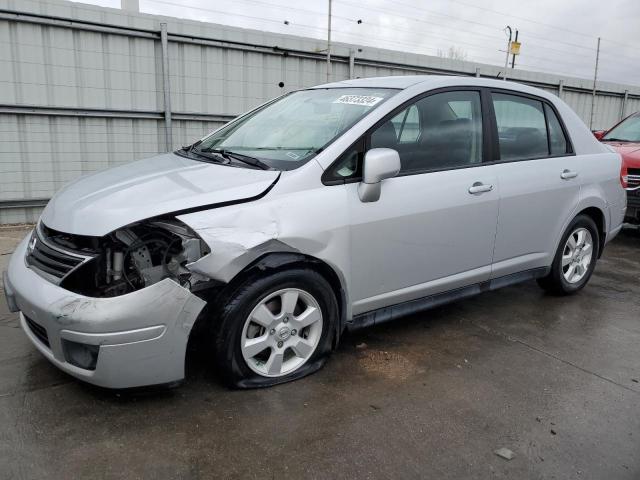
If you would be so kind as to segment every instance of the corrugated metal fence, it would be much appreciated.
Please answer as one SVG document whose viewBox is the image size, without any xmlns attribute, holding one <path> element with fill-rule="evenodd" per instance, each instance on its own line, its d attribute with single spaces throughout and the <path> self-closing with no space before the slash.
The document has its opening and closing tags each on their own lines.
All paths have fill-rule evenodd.
<svg viewBox="0 0 640 480">
<path fill-rule="evenodd" d="M 0 224 L 34 221 L 49 197 L 62 185 L 86 173 L 139 159 L 190 143 L 245 110 L 285 92 L 327 81 L 323 42 L 313 39 L 279 35 L 51 0 L 34 3 L 0 0 Z M 385 50 L 337 44 L 332 51 L 332 80 L 369 76 L 423 74 L 498 76 L 499 67 Z M 591 112 L 591 81 L 516 70 L 510 73 L 511 78 L 561 95 L 587 123 Z M 640 109 L 640 88 L 614 84 L 598 85 L 594 129 L 610 126 L 624 115 Z"/>
</svg>

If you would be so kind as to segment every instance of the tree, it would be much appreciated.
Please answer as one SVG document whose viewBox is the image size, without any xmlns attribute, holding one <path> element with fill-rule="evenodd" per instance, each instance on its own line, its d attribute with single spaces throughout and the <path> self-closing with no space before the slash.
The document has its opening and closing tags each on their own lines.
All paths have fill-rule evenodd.
<svg viewBox="0 0 640 480">
<path fill-rule="evenodd" d="M 447 51 L 445 51 L 438 49 L 437 54 L 438 57 L 464 61 L 467 60 L 467 54 L 461 47 L 450 46 Z"/>
</svg>

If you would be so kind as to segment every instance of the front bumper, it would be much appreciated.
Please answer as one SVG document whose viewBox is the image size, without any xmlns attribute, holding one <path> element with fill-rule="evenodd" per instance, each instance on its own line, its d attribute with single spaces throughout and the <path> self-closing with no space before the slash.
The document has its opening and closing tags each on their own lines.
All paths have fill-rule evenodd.
<svg viewBox="0 0 640 480">
<path fill-rule="evenodd" d="M 20 310 L 20 323 L 26 334 L 38 350 L 57 367 L 84 381 L 107 388 L 125 388 L 176 382 L 184 378 L 185 355 L 189 334 L 194 323 L 206 302 L 171 280 L 167 279 L 133 293 L 111 298 L 90 298 L 68 291 L 49 282 L 28 268 L 24 260 L 28 239 L 28 235 L 14 251 L 4 280 L 8 306 Z M 91 370 L 77 367 L 67 361 L 65 340 L 85 345 L 99 346 L 95 369 Z"/>
</svg>

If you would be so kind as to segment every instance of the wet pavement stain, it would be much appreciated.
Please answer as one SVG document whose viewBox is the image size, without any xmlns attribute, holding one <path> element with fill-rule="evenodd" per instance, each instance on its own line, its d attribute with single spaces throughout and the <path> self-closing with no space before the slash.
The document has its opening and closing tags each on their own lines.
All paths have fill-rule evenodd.
<svg viewBox="0 0 640 480">
<path fill-rule="evenodd" d="M 415 364 L 406 357 L 399 353 L 386 351 L 374 350 L 366 350 L 358 353 L 358 362 L 362 369 L 368 373 L 374 375 L 381 375 L 387 379 L 392 380 L 407 380 L 419 370 Z"/>
</svg>

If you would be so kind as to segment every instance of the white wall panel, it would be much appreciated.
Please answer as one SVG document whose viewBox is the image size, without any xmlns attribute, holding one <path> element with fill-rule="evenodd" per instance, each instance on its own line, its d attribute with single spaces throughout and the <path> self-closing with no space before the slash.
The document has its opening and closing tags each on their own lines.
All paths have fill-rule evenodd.
<svg viewBox="0 0 640 480">
<path fill-rule="evenodd" d="M 171 144 L 176 148 L 193 142 L 221 125 L 223 121 L 289 91 L 326 82 L 326 63 L 320 51 L 326 46 L 322 40 L 281 35 L 165 17 L 133 13 L 58 0 L 0 0 L 1 9 L 75 19 L 79 24 L 32 23 L 6 15 L 0 18 L 0 108 L 7 107 L 0 115 L 0 202 L 48 198 L 65 183 L 87 173 L 153 155 L 165 150 L 164 100 L 161 44 L 159 40 L 160 22 L 167 23 L 169 35 L 168 51 L 171 109 L 174 115 Z M 358 53 L 356 45 L 334 44 L 331 81 L 349 78 L 348 52 L 356 51 L 354 77 L 422 74 L 429 73 L 474 75 L 478 68 L 483 76 L 496 77 L 501 67 L 366 47 Z M 591 113 L 591 81 L 516 69 L 510 72 L 512 78 L 557 94 L 560 80 L 564 83 L 563 99 L 588 123 Z M 630 91 L 625 114 L 640 110 L 640 88 L 608 83 L 598 85 L 593 128 L 606 128 L 619 120 L 624 90 Z M 37 208 L 0 208 L 0 223 L 33 221 L 39 212 Z M 83 30 L 82 21 L 97 22 L 108 28 L 118 27 L 125 30 L 104 32 Z M 10 106 L 58 109 L 41 115 L 31 112 L 15 113 Z M 176 34 L 188 35 L 188 44 Z M 59 109 L 79 109 L 75 113 Z M 130 118 L 138 114 L 147 118 Z"/>
</svg>

